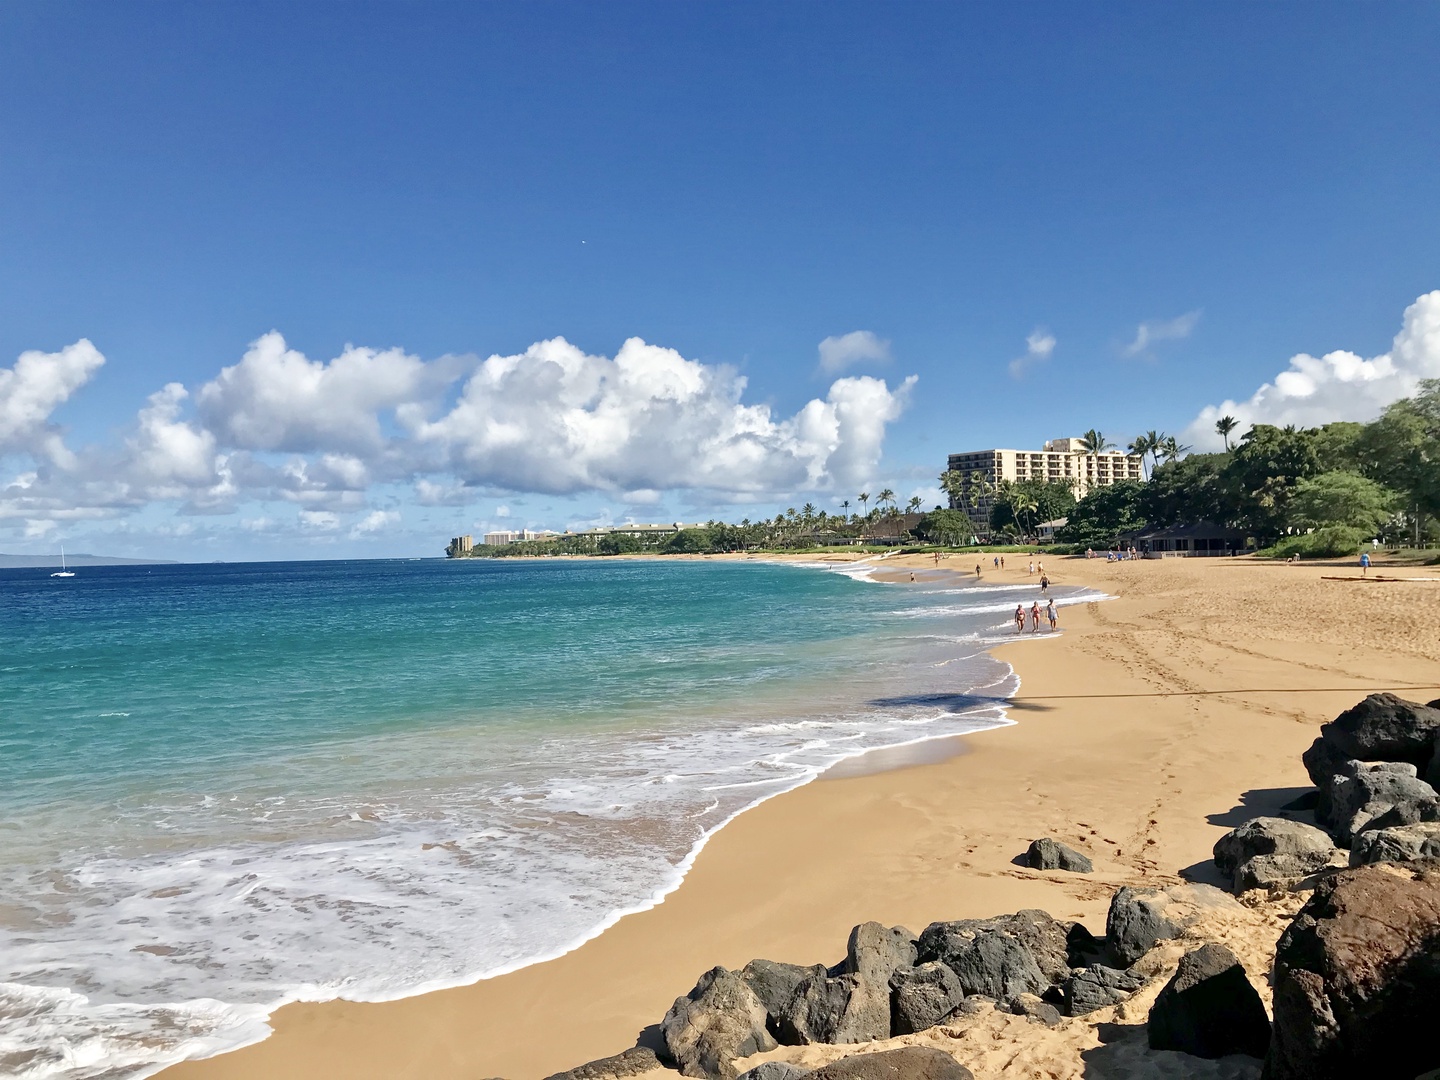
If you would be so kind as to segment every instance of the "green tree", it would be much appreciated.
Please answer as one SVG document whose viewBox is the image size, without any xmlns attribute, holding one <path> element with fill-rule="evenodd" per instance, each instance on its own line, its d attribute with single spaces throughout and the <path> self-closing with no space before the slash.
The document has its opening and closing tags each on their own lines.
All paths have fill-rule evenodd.
<svg viewBox="0 0 1440 1080">
<path fill-rule="evenodd" d="M 1256 536 L 1268 541 L 1280 535 L 1287 524 L 1287 505 L 1295 484 L 1321 471 L 1314 441 L 1311 434 L 1291 427 L 1283 428 L 1264 424 L 1253 426 L 1241 439 L 1226 468 L 1226 481 L 1232 485 L 1240 527 L 1253 530 Z"/>
<path fill-rule="evenodd" d="M 923 516 L 915 530 L 916 535 L 929 542 L 958 546 L 968 542 L 973 536 L 973 525 L 967 514 L 957 509 L 936 509 Z"/>
<path fill-rule="evenodd" d="M 1332 471 L 1301 480 L 1296 484 L 1288 505 L 1289 522 L 1294 528 L 1317 529 L 1329 526 L 1346 526 L 1371 537 L 1377 536 L 1384 525 L 1394 513 L 1398 499 L 1396 493 L 1376 482 L 1354 472 Z"/>
<path fill-rule="evenodd" d="M 1144 486 L 1139 511 L 1150 527 L 1162 528 L 1180 524 L 1197 524 L 1204 521 L 1226 526 L 1235 525 L 1238 515 L 1233 486 L 1226 471 L 1232 457 L 1226 453 L 1192 454 L 1157 466 Z"/>
<path fill-rule="evenodd" d="M 1141 512 L 1144 484 L 1136 481 L 1122 482 L 1093 489 L 1070 510 L 1067 523 L 1056 535 L 1063 542 L 1102 548 L 1108 547 L 1117 540 L 1122 533 L 1134 532 L 1145 528 L 1146 522 Z"/>
<path fill-rule="evenodd" d="M 1240 424 L 1234 416 L 1226 415 L 1217 420 L 1215 427 L 1216 432 L 1222 435 L 1226 452 L 1230 452 L 1230 436 Z"/>
<path fill-rule="evenodd" d="M 1416 396 L 1391 404 L 1378 420 L 1368 425 L 1355 443 L 1355 452 L 1363 474 L 1399 492 L 1403 497 L 1413 543 L 1419 544 L 1429 518 L 1440 516 L 1440 380 L 1424 380 Z"/>
<path fill-rule="evenodd" d="M 1034 535 L 1039 523 L 1067 516 L 1076 503 L 1072 489 L 1067 483 L 1027 480 L 1015 482 L 1004 482 L 996 493 L 991 509 L 990 522 L 993 533 L 1011 533 L 1022 536 Z"/>
</svg>

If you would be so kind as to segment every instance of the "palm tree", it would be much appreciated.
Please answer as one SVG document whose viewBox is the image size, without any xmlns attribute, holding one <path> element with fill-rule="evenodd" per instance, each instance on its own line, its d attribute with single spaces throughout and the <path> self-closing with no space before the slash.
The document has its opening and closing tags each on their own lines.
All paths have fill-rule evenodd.
<svg viewBox="0 0 1440 1080">
<path fill-rule="evenodd" d="M 942 489 L 948 497 L 951 508 L 957 508 L 966 509 L 969 484 L 966 476 L 961 472 L 954 470 L 947 470 L 938 478 Z"/>
<path fill-rule="evenodd" d="M 1164 437 L 1160 451 L 1165 457 L 1167 462 L 1177 459 L 1191 450 L 1190 446 L 1179 443 L 1174 435 Z"/>
<path fill-rule="evenodd" d="M 893 489 L 886 488 L 881 491 L 877 497 L 877 503 L 883 507 L 887 503 L 891 505 L 893 511 L 895 500 Z"/>
<path fill-rule="evenodd" d="M 907 513 L 913 514 L 918 512 L 923 503 L 922 497 L 916 496 L 912 496 L 907 505 Z"/>
<path fill-rule="evenodd" d="M 1109 440 L 1099 431 L 1095 429 L 1090 429 L 1080 439 L 1083 451 L 1093 457 L 1114 448 L 1114 443 Z"/>
<path fill-rule="evenodd" d="M 847 498 L 846 500 L 842 500 L 841 505 L 842 510 L 848 518 L 848 513 L 851 503 Z"/>
<path fill-rule="evenodd" d="M 868 511 L 866 509 L 871 495 L 867 492 L 862 492 L 857 495 L 857 498 L 862 506 L 862 516 Z"/>
<path fill-rule="evenodd" d="M 1215 427 L 1216 432 L 1222 435 L 1227 453 L 1230 451 L 1229 437 L 1234 430 L 1239 426 L 1239 422 L 1232 415 L 1225 415 L 1216 422 Z"/>
</svg>

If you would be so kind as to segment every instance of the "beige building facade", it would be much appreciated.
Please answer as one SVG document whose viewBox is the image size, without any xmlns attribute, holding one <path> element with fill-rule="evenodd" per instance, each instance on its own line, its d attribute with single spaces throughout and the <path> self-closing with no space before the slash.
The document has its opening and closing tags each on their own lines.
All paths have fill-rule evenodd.
<svg viewBox="0 0 1440 1080">
<path fill-rule="evenodd" d="M 947 460 L 947 469 L 969 477 L 978 472 L 993 488 L 1004 482 L 1036 481 L 1064 483 L 1070 486 L 1078 499 L 1093 489 L 1128 480 L 1139 481 L 1143 479 L 1143 457 L 1110 450 L 1093 456 L 1086 452 L 1080 438 L 1062 438 L 1045 442 L 1042 450 L 993 449 L 950 454 Z M 988 493 L 972 499 L 967 509 L 979 535 L 988 535 L 992 497 Z"/>
</svg>

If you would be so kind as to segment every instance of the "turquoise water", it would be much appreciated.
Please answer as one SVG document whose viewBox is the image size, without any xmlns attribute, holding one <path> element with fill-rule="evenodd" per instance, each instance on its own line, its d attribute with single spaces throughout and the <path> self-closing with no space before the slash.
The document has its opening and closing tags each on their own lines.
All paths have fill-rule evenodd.
<svg viewBox="0 0 1440 1080">
<path fill-rule="evenodd" d="M 265 1015 L 288 999 L 390 998 L 492 975 L 560 953 L 675 887 L 702 840 L 737 812 L 863 750 L 998 724 L 1014 676 L 982 650 L 1003 631 L 1018 594 L 1014 587 L 881 586 L 850 573 L 765 564 L 472 560 L 91 568 L 67 580 L 30 570 L 0 573 L 0 1075 L 120 1078 L 261 1037 Z"/>
</svg>

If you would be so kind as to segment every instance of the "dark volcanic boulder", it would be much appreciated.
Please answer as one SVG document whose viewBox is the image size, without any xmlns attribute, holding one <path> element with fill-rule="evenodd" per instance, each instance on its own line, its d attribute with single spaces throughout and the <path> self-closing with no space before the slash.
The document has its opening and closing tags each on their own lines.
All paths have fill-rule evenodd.
<svg viewBox="0 0 1440 1080">
<path fill-rule="evenodd" d="M 1074 849 L 1051 838 L 1043 838 L 1031 842 L 1026 854 L 1026 862 L 1029 867 L 1042 870 L 1060 870 L 1079 873 L 1093 873 L 1093 864 L 1088 857 Z"/>
<path fill-rule="evenodd" d="M 1116 967 L 1128 968 L 1149 951 L 1159 940 L 1175 938 L 1179 933 L 1179 928 L 1165 915 L 1166 899 L 1158 889 L 1138 889 L 1123 887 L 1114 894 L 1108 910 L 1106 926 L 1106 949 Z"/>
<path fill-rule="evenodd" d="M 1401 862 L 1440 858 L 1440 822 L 1425 822 L 1365 832 L 1355 838 L 1350 854 L 1350 865 L 1354 867 L 1381 862 Z"/>
<path fill-rule="evenodd" d="M 789 1044 L 831 1043 L 836 1044 L 867 1042 L 890 1037 L 890 992 L 887 983 L 874 984 L 854 974 L 831 976 L 817 974 L 802 980 L 785 1010 L 777 1020 L 778 1039 Z"/>
<path fill-rule="evenodd" d="M 766 1009 L 740 976 L 722 967 L 716 967 L 702 976 L 689 994 L 676 1000 L 662 1022 L 661 1030 L 669 1056 L 685 1076 L 730 1079 L 735 1076 L 733 1059 L 773 1049 L 777 1043 L 766 1030 Z"/>
<path fill-rule="evenodd" d="M 1274 1033 L 1264 1075 L 1269 1080 L 1335 1080 L 1354 1077 L 1413 1078 L 1440 1065 L 1440 1042 L 1430 1037 L 1440 990 L 1440 861 L 1380 865 L 1347 870 L 1322 881 L 1279 940 L 1272 978 L 1274 989 Z"/>
<path fill-rule="evenodd" d="M 997 999 L 1007 999 L 1023 993 L 1040 994 L 1052 983 L 1041 971 L 1030 951 L 1016 937 L 994 930 L 983 930 L 964 947 L 955 952 L 944 962 L 954 971 L 965 994 L 978 994 Z"/>
<path fill-rule="evenodd" d="M 757 959 L 747 964 L 740 974 L 767 1012 L 771 1033 L 778 1033 L 779 1018 L 785 1013 L 800 983 L 810 977 L 824 978 L 827 973 L 823 964 L 806 967 Z"/>
<path fill-rule="evenodd" d="M 922 933 L 917 944 L 918 961 L 923 962 L 938 960 L 955 968 L 954 958 L 967 951 L 981 933 L 996 933 L 1013 940 L 1029 953 L 1040 973 L 1049 984 L 1058 983 L 1068 976 L 1071 967 L 1089 960 L 1080 954 L 1096 943 L 1082 924 L 1060 922 L 1042 910 L 1026 909 L 1014 914 L 979 920 L 964 920 L 931 924 Z M 995 997 L 987 991 L 975 991 L 967 989 L 966 993 L 982 992 Z"/>
<path fill-rule="evenodd" d="M 1322 791 L 1328 787 L 1331 777 L 1341 770 L 1342 766 L 1352 758 L 1341 752 L 1322 736 L 1316 738 L 1309 748 L 1302 755 L 1302 761 L 1312 782 Z M 1317 820 L 1320 815 L 1317 809 Z"/>
<path fill-rule="evenodd" d="M 808 1070 L 790 1063 L 777 1061 L 765 1062 L 741 1074 L 738 1080 L 799 1080 L 810 1075 Z"/>
<path fill-rule="evenodd" d="M 1058 1025 L 1062 1019 L 1061 1012 L 1053 1005 L 1034 994 L 1020 994 L 1007 1003 L 1011 1014 L 1026 1017 L 1051 1027 Z"/>
<path fill-rule="evenodd" d="M 1345 771 L 1332 777 L 1328 793 L 1328 819 L 1340 846 L 1349 847 L 1355 835 L 1368 829 L 1440 819 L 1440 797 L 1432 787 L 1416 777 L 1415 767 L 1409 763 L 1395 762 L 1371 763 L 1352 761 L 1346 763 Z"/>
<path fill-rule="evenodd" d="M 1363 761 L 1407 762 L 1422 770 L 1427 766 L 1433 752 L 1433 735 L 1440 727 L 1440 708 L 1408 701 L 1391 694 L 1372 694 L 1321 728 L 1321 737 L 1346 757 Z"/>
<path fill-rule="evenodd" d="M 655 1052 L 647 1047 L 636 1046 L 617 1055 L 593 1061 L 569 1070 L 549 1076 L 545 1080 L 618 1080 L 660 1068 L 661 1064 Z"/>
<path fill-rule="evenodd" d="M 1261 999 L 1247 978 L 1238 958 L 1225 946 L 1209 942 L 1183 957 L 1176 973 L 1159 994 L 1148 1016 L 1147 1031 L 1150 1048 L 1158 1050 L 1172 1050 L 1211 1059 L 1238 1053 L 1263 1058 L 1270 1040 L 1270 1025 Z"/>
<path fill-rule="evenodd" d="M 1247 888 L 1262 887 L 1287 879 L 1302 878 L 1328 864 L 1334 855 L 1334 845 L 1329 835 L 1319 828 L 1282 818 L 1262 817 L 1250 821 L 1222 836 L 1214 845 L 1214 862 L 1219 870 L 1235 881 L 1237 892 Z M 1242 874 L 1240 869 L 1258 858 L 1267 859 L 1248 874 Z"/>
<path fill-rule="evenodd" d="M 948 1054 L 936 1049 L 918 1046 L 905 1046 L 895 1049 L 846 1057 L 808 1074 L 808 1080 L 974 1080 L 973 1074 Z"/>
<path fill-rule="evenodd" d="M 878 985 L 885 985 L 896 970 L 912 966 L 916 959 L 915 935 L 903 927 L 888 928 L 877 922 L 867 922 L 853 928 L 847 942 L 847 956 L 842 966 L 842 972 L 858 975 L 862 979 Z"/>
<path fill-rule="evenodd" d="M 947 964 L 933 961 L 898 971 L 891 976 L 891 1034 L 895 1036 L 910 1034 L 935 1026 L 955 1011 L 963 1001 L 964 994 L 958 977 Z"/>
<path fill-rule="evenodd" d="M 1147 980 L 1139 974 L 1095 964 L 1072 974 L 1063 984 L 1063 999 L 1065 1014 L 1073 1017 L 1085 1015 L 1096 1010 L 1118 1004 L 1144 985 Z"/>
</svg>

